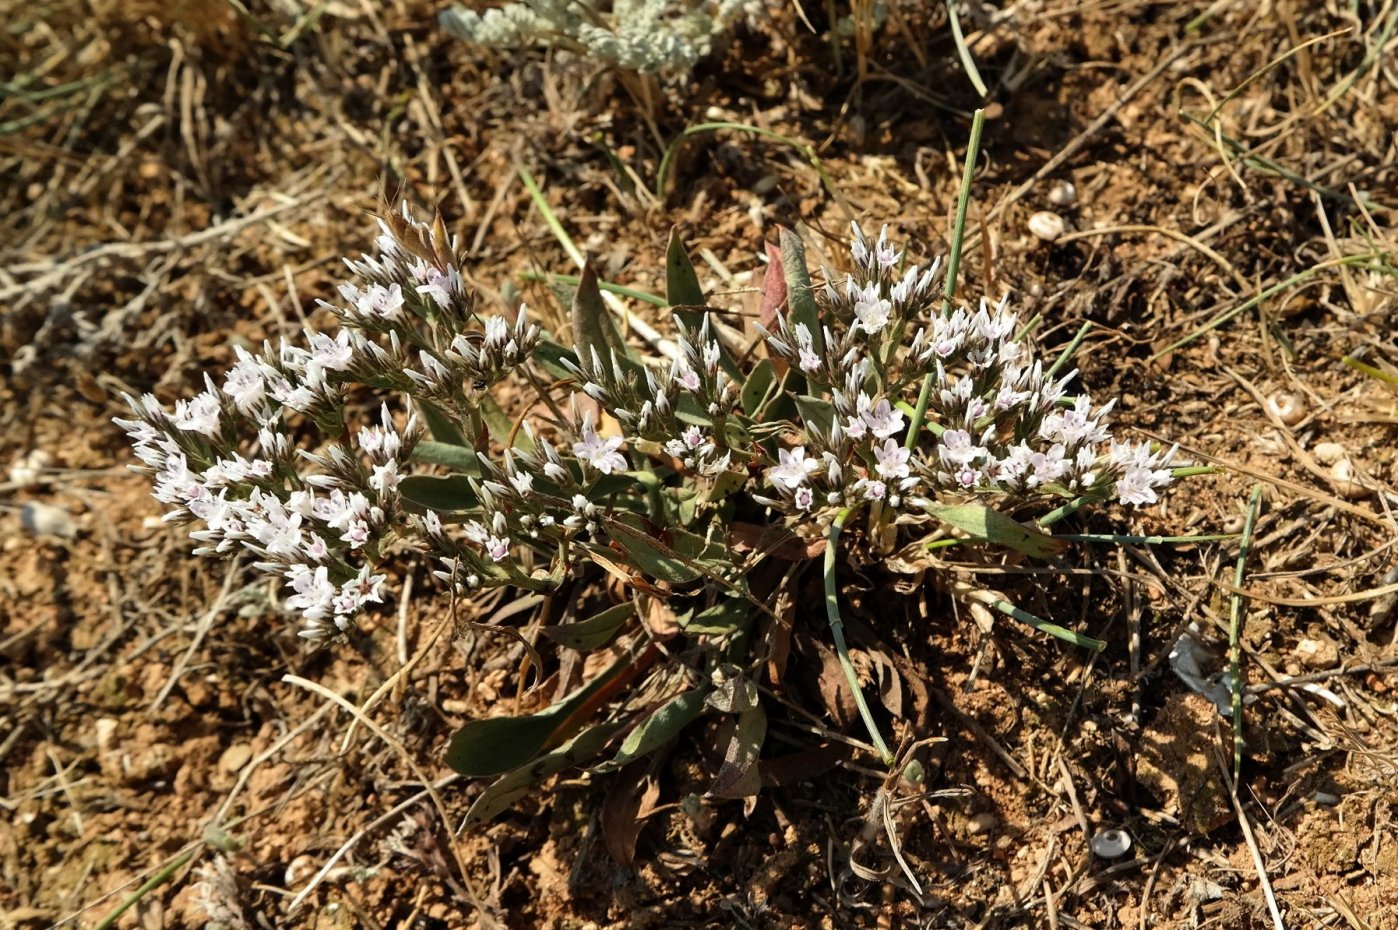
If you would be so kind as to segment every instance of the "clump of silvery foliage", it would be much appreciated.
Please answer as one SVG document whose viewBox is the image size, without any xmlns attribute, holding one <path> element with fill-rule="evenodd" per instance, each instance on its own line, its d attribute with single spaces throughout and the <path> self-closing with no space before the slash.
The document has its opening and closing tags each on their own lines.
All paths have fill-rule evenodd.
<svg viewBox="0 0 1398 930">
<path fill-rule="evenodd" d="M 741 580 L 746 558 L 728 539 L 732 520 L 776 523 L 806 535 L 830 525 L 836 514 L 865 508 L 885 531 L 921 532 L 941 505 L 980 501 L 1003 511 L 1098 500 L 1148 505 L 1171 480 L 1169 453 L 1113 439 L 1106 422 L 1110 408 L 1066 393 L 1076 373 L 1052 374 L 1017 333 L 1018 320 L 1003 303 L 971 309 L 943 303 L 936 264 L 916 266 L 882 234 L 872 242 L 855 227 L 848 273 L 815 289 L 809 311 L 778 314 L 764 335 L 768 359 L 729 352 L 713 334 L 708 315 L 680 324 L 673 359 L 648 359 L 576 329 L 570 352 L 518 312 L 496 315 L 479 310 L 464 282 L 459 247 L 440 222 L 419 222 L 405 209 L 382 220 L 376 255 L 345 261 L 351 276 L 327 308 L 340 328 L 237 353 L 238 361 L 197 395 L 166 408 L 153 397 L 128 398 L 134 416 L 121 420 L 171 522 L 187 526 L 205 556 L 250 551 L 258 568 L 281 578 L 307 638 L 320 641 L 348 631 L 363 608 L 384 599 L 384 563 L 403 545 L 430 553 L 439 579 L 459 592 L 503 584 L 533 590 L 556 587 L 591 561 L 666 583 Z M 383 401 L 376 422 L 363 422 L 348 401 L 368 389 Z M 509 420 L 492 396 L 507 381 L 516 418 L 513 430 L 489 425 Z M 925 426 L 909 440 L 913 410 L 925 393 Z M 675 574 L 689 557 L 702 571 Z M 769 381 L 752 391 L 760 367 Z"/>
<path fill-rule="evenodd" d="M 699 59 L 708 54 L 716 37 L 754 6 L 751 0 L 618 0 L 606 7 L 578 0 L 520 0 L 479 13 L 457 5 L 440 13 L 440 22 L 449 33 L 466 41 L 492 48 L 519 48 L 537 44 L 564 48 L 606 65 L 637 72 L 688 73 Z"/>
</svg>

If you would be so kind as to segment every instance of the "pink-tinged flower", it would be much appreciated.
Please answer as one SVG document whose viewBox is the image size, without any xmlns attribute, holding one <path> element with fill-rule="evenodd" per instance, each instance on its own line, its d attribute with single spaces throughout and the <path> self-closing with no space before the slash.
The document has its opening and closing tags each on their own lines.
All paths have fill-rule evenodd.
<svg viewBox="0 0 1398 930">
<path fill-rule="evenodd" d="M 500 562 L 508 556 L 509 552 L 509 543 L 508 539 L 495 536 L 490 536 L 486 542 L 486 552 L 494 562 Z"/>
<path fill-rule="evenodd" d="M 350 330 L 342 329 L 335 338 L 322 333 L 312 332 L 308 334 L 311 348 L 310 357 L 307 364 L 308 373 L 317 368 L 321 370 L 343 370 L 349 367 L 353 360 L 354 351 L 350 343 Z"/>
<path fill-rule="evenodd" d="M 1158 498 L 1152 485 L 1152 472 L 1148 469 L 1134 465 L 1127 468 L 1122 478 L 1115 483 L 1116 498 L 1123 504 L 1137 506 L 1156 503 Z"/>
<path fill-rule="evenodd" d="M 590 416 L 584 420 L 582 428 L 582 440 L 573 444 L 573 451 L 576 456 L 603 474 L 609 474 L 625 471 L 627 466 L 626 458 L 618 451 L 623 441 L 621 437 L 602 438 L 593 430 Z"/>
<path fill-rule="evenodd" d="M 676 371 L 675 378 L 676 382 L 687 391 L 694 392 L 698 391 L 701 385 L 699 377 L 695 371 L 687 366 L 682 366 Z"/>
<path fill-rule="evenodd" d="M 810 510 L 814 502 L 814 492 L 808 485 L 797 488 L 793 496 L 793 502 L 797 509 L 803 511 Z"/>
<path fill-rule="evenodd" d="M 904 428 L 904 418 L 902 413 L 891 405 L 887 398 L 882 399 L 870 409 L 868 398 L 861 394 L 859 403 L 861 418 L 876 438 L 887 439 L 895 435 Z"/>
<path fill-rule="evenodd" d="M 893 306 L 890 301 L 879 296 L 878 284 L 871 284 L 857 294 L 853 309 L 859 327 L 869 334 L 876 334 L 887 326 Z"/>
<path fill-rule="evenodd" d="M 910 450 L 904 448 L 892 439 L 886 439 L 882 447 L 876 445 L 873 450 L 876 460 L 875 471 L 884 479 L 903 478 L 908 477 L 910 473 Z"/>
<path fill-rule="evenodd" d="M 366 318 L 390 321 L 398 320 L 402 315 L 404 300 L 401 285 L 396 282 L 386 287 L 378 284 L 373 285 L 357 296 L 356 305 L 359 312 Z"/>
<path fill-rule="evenodd" d="M 178 429 L 200 433 L 211 437 L 218 434 L 221 414 L 221 405 L 217 396 L 211 391 L 204 391 L 189 400 L 177 400 L 173 422 Z"/>
<path fill-rule="evenodd" d="M 804 447 L 798 446 L 790 450 L 779 450 L 779 464 L 768 469 L 767 478 L 773 484 L 792 491 L 804 484 L 809 475 L 820 467 L 819 460 L 807 459 Z"/>
</svg>

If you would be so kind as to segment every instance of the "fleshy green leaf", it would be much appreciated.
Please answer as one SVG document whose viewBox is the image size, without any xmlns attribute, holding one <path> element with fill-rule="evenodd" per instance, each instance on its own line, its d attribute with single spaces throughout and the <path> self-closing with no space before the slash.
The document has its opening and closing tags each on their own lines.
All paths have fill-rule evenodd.
<svg viewBox="0 0 1398 930">
<path fill-rule="evenodd" d="M 1007 547 L 1035 558 L 1046 558 L 1063 552 L 1066 548 L 1065 542 L 1026 526 L 984 505 L 968 503 L 956 505 L 932 505 L 927 511 L 936 518 L 967 533 L 976 539 Z"/>
<path fill-rule="evenodd" d="M 765 358 L 758 361 L 751 369 L 742 388 L 741 395 L 741 402 L 743 410 L 748 416 L 756 419 L 760 412 L 762 403 L 767 396 L 776 378 L 775 368 L 771 360 Z"/>
<path fill-rule="evenodd" d="M 743 600 L 732 598 L 725 598 L 715 605 L 700 612 L 688 620 L 680 619 L 681 628 L 688 635 L 711 634 L 719 635 L 729 633 L 743 625 L 751 615 L 752 605 Z"/>
<path fill-rule="evenodd" d="M 704 305 L 706 300 L 693 265 L 679 234 L 678 227 L 672 227 L 666 258 L 666 298 L 670 307 L 699 307 Z M 698 327 L 702 321 L 702 313 L 694 310 L 680 310 L 677 315 L 687 326 Z"/>
<path fill-rule="evenodd" d="M 574 295 L 571 314 L 572 333 L 575 347 L 586 356 L 594 350 L 603 364 L 607 364 L 612 350 L 616 349 L 619 355 L 624 354 L 625 346 L 615 327 L 603 300 L 596 273 L 590 260 L 585 265 Z"/>
<path fill-rule="evenodd" d="M 793 329 L 797 323 L 805 323 L 811 332 L 814 350 L 818 353 L 822 352 L 823 338 L 811 278 L 806 262 L 804 245 L 800 237 L 790 229 L 779 227 L 779 239 L 787 288 L 787 300 Z"/>
<path fill-rule="evenodd" d="M 611 607 L 588 619 L 572 623 L 542 627 L 541 632 L 560 645 L 580 651 L 591 651 L 608 645 L 619 633 L 626 622 L 636 614 L 636 605 L 630 601 Z"/>
<path fill-rule="evenodd" d="M 467 478 L 461 474 L 442 477 L 418 475 L 404 477 L 399 484 L 400 494 L 405 501 L 420 508 L 437 512 L 451 512 L 467 510 L 478 505 L 479 501 Z"/>
<path fill-rule="evenodd" d="M 694 720 L 704 709 L 707 687 L 683 693 L 664 703 L 627 735 L 615 757 L 597 768 L 599 772 L 615 771 L 636 758 L 644 757 L 675 737 L 680 731 Z"/>
<path fill-rule="evenodd" d="M 438 406 L 428 401 L 416 400 L 417 406 L 433 437 L 439 443 L 461 446 L 470 446 L 469 441 L 450 417 Z"/>
<path fill-rule="evenodd" d="M 446 466 L 456 472 L 476 476 L 480 475 L 480 464 L 475 450 L 468 446 L 432 441 L 422 441 L 415 446 L 411 457 L 413 461 Z"/>
<path fill-rule="evenodd" d="M 676 584 L 686 584 L 704 576 L 706 567 L 703 563 L 716 563 L 729 555 L 721 544 L 707 542 L 703 537 L 679 528 L 666 528 L 663 537 L 655 535 L 654 530 L 624 522 L 624 518 L 619 517 L 608 524 L 608 529 L 613 541 L 624 550 L 641 572 L 650 577 Z"/>
<path fill-rule="evenodd" d="M 760 704 L 752 707 L 739 715 L 731 740 L 725 752 L 725 758 L 709 790 L 711 796 L 723 798 L 737 798 L 755 795 L 762 785 L 757 763 L 766 734 L 768 720 Z"/>
<path fill-rule="evenodd" d="M 835 407 L 830 401 L 807 395 L 800 395 L 793 398 L 807 431 L 816 431 L 825 437 L 829 437 L 836 415 Z"/>
<path fill-rule="evenodd" d="M 479 795 L 468 811 L 464 821 L 464 827 L 472 827 L 492 819 L 507 810 L 518 800 L 547 778 L 596 756 L 622 727 L 620 723 L 606 723 L 585 729 L 573 739 L 556 749 L 507 773 Z"/>
<path fill-rule="evenodd" d="M 454 771 L 469 777 L 503 774 L 527 763 L 553 744 L 557 744 L 571 734 L 560 732 L 560 728 L 569 725 L 575 712 L 581 708 L 597 693 L 628 670 L 642 647 L 638 646 L 565 700 L 533 715 L 493 717 L 469 721 L 453 735 L 446 756 L 446 762 Z"/>
</svg>

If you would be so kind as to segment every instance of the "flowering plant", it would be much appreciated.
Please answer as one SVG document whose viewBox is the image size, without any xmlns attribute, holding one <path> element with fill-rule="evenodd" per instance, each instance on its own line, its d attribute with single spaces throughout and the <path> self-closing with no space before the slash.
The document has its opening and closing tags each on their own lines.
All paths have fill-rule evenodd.
<svg viewBox="0 0 1398 930">
<path fill-rule="evenodd" d="M 1058 551 L 1061 541 L 1010 516 L 1111 500 L 1140 507 L 1171 481 L 1171 453 L 1113 439 L 1104 407 L 1067 393 L 1075 374 L 1038 360 L 1005 303 L 956 308 L 939 288 L 939 263 L 916 265 L 882 233 L 872 241 L 855 226 L 847 274 L 813 288 L 799 238 L 784 230 L 768 271 L 760 337 L 751 346 L 709 312 L 684 249 L 673 240 L 667 281 L 677 334 L 668 357 L 647 358 L 618 336 L 592 271 L 585 270 L 573 301 L 569 349 L 532 322 L 523 307 L 505 316 L 482 312 L 465 284 L 458 247 L 441 220 L 419 221 L 405 210 L 385 216 L 375 255 L 347 262 L 351 278 L 324 307 L 340 321 L 339 331 L 238 353 L 235 366 L 169 411 L 152 397 L 128 398 L 134 416 L 122 421 L 172 523 L 188 525 L 202 555 L 251 551 L 257 568 L 281 578 L 308 640 L 331 641 L 351 630 L 364 609 L 385 599 L 386 563 L 403 548 L 425 552 L 454 597 L 493 587 L 565 594 L 557 603 L 580 605 L 598 580 L 610 579 L 617 603 L 588 618 L 544 616 L 543 633 L 563 648 L 610 651 L 614 663 L 561 702 L 535 715 L 474 720 L 455 735 L 447 761 L 464 774 L 505 776 L 475 802 L 475 821 L 502 810 L 530 783 L 616 747 L 602 768 L 618 766 L 660 747 L 703 712 L 736 717 L 712 793 L 732 797 L 754 792 L 766 720 L 755 682 L 771 654 L 773 598 L 823 546 L 827 607 L 838 650 L 877 749 L 889 761 L 847 657 L 835 575 L 842 560 L 868 564 L 941 541 L 985 541 L 1040 556 Z M 386 398 L 375 424 L 351 415 L 350 392 L 363 386 Z M 962 588 L 961 595 L 1028 617 L 999 598 Z M 862 532 L 841 534 L 858 514 Z"/>
</svg>

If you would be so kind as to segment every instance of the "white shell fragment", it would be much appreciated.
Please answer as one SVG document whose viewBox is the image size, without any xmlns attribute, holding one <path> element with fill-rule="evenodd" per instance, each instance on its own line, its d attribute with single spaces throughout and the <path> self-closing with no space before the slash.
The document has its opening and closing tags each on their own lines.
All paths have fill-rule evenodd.
<svg viewBox="0 0 1398 930">
<path fill-rule="evenodd" d="M 1336 491 L 1340 496 L 1352 500 L 1359 500 L 1367 497 L 1373 492 L 1360 481 L 1355 467 L 1349 458 L 1341 458 L 1330 467 L 1330 479 Z"/>
<path fill-rule="evenodd" d="M 39 502 L 25 503 L 21 511 L 21 523 L 24 528 L 35 535 L 48 535 L 66 538 L 71 538 L 76 535 L 76 527 L 67 511 L 63 508 Z"/>
<path fill-rule="evenodd" d="M 1069 181 L 1058 181 L 1053 186 L 1048 195 L 1049 202 L 1057 206 L 1070 207 L 1077 203 L 1078 197 L 1075 185 Z"/>
<path fill-rule="evenodd" d="M 1110 859 L 1117 858 L 1127 853 L 1132 845 L 1131 837 L 1126 831 L 1117 829 L 1107 829 L 1099 832 L 1091 838 L 1090 845 L 1093 853 L 1098 857 Z"/>
<path fill-rule="evenodd" d="M 1269 397 L 1267 403 L 1271 413 L 1287 426 L 1295 426 L 1303 420 L 1307 413 L 1307 403 L 1304 395 L 1293 392 L 1282 392 Z"/>
<path fill-rule="evenodd" d="M 1062 237 L 1068 228 L 1062 217 L 1055 213 L 1047 211 L 1040 211 L 1033 214 L 1028 220 L 1028 229 L 1033 235 L 1042 240 L 1052 242 Z"/>
</svg>

